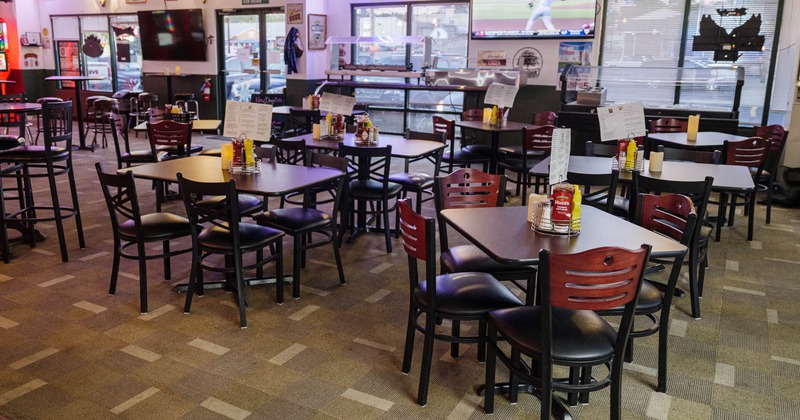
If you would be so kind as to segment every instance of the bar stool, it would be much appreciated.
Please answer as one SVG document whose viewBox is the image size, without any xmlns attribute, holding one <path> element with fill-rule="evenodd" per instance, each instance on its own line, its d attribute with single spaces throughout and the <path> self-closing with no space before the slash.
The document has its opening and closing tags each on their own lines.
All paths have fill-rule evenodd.
<svg viewBox="0 0 800 420">
<path fill-rule="evenodd" d="M 99 100 L 104 99 L 110 99 L 109 97 L 102 95 L 94 95 L 86 98 L 85 103 L 85 113 L 84 117 L 85 125 L 85 132 L 89 132 L 94 130 L 94 125 L 96 122 L 94 116 L 94 103 Z"/>
<path fill-rule="evenodd" d="M 22 165 L 22 172 L 2 173 L 2 178 L 21 178 L 24 184 L 24 205 L 18 211 L 0 215 L 0 235 L 7 237 L 8 222 L 16 222 L 29 225 L 44 221 L 55 221 L 58 235 L 62 261 L 67 263 L 68 259 L 63 223 L 64 218 L 75 217 L 80 248 L 85 248 L 85 243 L 81 220 L 76 186 L 71 158 L 72 144 L 72 100 L 59 103 L 44 103 L 41 110 L 44 129 L 44 146 L 24 145 L 0 152 L 0 164 Z M 48 178 L 52 205 L 46 206 L 34 204 L 30 178 Z M 60 204 L 56 176 L 67 174 L 72 202 L 72 208 Z M 37 215 L 37 211 L 54 212 L 51 217 Z M 31 246 L 35 246 L 35 237 L 30 240 Z M 64 142 L 63 147 L 58 147 L 57 142 Z M 34 230 L 30 229 L 32 236 Z"/>
<path fill-rule="evenodd" d="M 159 98 L 157 94 L 146 92 L 142 92 L 136 97 L 131 98 L 131 119 L 134 119 L 136 125 L 149 121 L 149 117 L 148 110 L 151 108 L 156 107 L 159 101 Z M 134 133 L 138 138 L 138 131 Z"/>
<path fill-rule="evenodd" d="M 33 140 L 34 145 L 38 145 L 39 136 L 43 133 L 44 130 L 40 110 L 35 113 L 36 117 L 36 121 L 37 131 L 35 138 Z M 40 104 L 49 103 L 63 102 L 63 99 L 58 97 L 43 97 L 36 100 L 36 102 Z"/>
<path fill-rule="evenodd" d="M 113 126 L 110 122 L 110 114 L 119 112 L 117 100 L 112 98 L 102 98 L 96 100 L 93 104 L 93 110 L 92 114 L 94 135 L 93 140 L 93 145 L 97 144 L 97 138 L 98 134 L 101 135 L 101 147 L 104 148 L 108 147 L 107 135 L 112 134 Z"/>
<path fill-rule="evenodd" d="M 178 93 L 174 95 L 176 100 L 175 104 L 185 113 L 193 113 L 193 119 L 199 119 L 199 105 L 197 101 L 194 93 Z"/>
</svg>

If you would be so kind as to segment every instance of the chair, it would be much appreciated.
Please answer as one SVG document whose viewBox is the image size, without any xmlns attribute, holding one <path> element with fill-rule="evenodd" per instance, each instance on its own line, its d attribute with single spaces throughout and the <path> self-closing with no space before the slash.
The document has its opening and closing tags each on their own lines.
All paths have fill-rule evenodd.
<svg viewBox="0 0 800 420">
<path fill-rule="evenodd" d="M 530 170 L 539 162 L 549 155 L 551 149 L 554 126 L 543 126 L 535 128 L 523 127 L 523 143 L 521 148 L 511 147 L 508 148 L 504 147 L 500 149 L 503 153 L 503 158 L 498 163 L 498 167 L 516 173 L 516 195 L 520 196 L 520 185 L 522 190 L 522 195 L 521 199 L 524 206 L 527 202 L 527 189 L 531 177 Z M 539 193 L 540 178 L 537 177 L 535 183 L 535 192 Z"/>
<path fill-rule="evenodd" d="M 19 211 L 0 216 L 2 223 L 0 227 L 0 235 L 7 237 L 7 222 L 11 220 L 30 225 L 45 221 L 55 221 L 62 261 L 67 263 L 68 257 L 63 222 L 64 218 L 75 217 L 79 245 L 82 250 L 85 246 L 77 190 L 72 163 L 72 100 L 58 103 L 42 103 L 43 140 L 44 146 L 24 145 L 0 152 L 0 164 L 21 165 L 22 171 L 4 173 L 2 177 L 12 177 L 23 180 L 24 186 L 25 205 Z M 35 205 L 30 178 L 47 178 L 52 205 Z M 56 177 L 66 174 L 72 202 L 72 207 L 67 207 L 60 202 Z M 38 211 L 52 212 L 52 217 L 37 215 Z M 63 147 L 56 146 L 58 142 L 64 142 Z M 34 238 L 31 238 L 31 246 L 35 245 Z M 32 235 L 34 230 L 30 228 Z"/>
<path fill-rule="evenodd" d="M 416 330 L 424 333 L 424 341 L 417 402 L 421 406 L 426 406 L 433 354 L 434 339 L 455 343 L 478 343 L 478 361 L 485 361 L 486 314 L 493 310 L 523 306 L 522 302 L 507 288 L 489 274 L 477 272 L 462 272 L 437 276 L 435 261 L 436 256 L 434 232 L 435 227 L 433 218 L 425 218 L 412 210 L 408 199 L 402 199 L 399 205 L 401 234 L 404 249 L 408 255 L 410 290 L 410 300 L 402 372 L 406 374 L 410 373 Z M 439 319 L 450 319 L 454 324 L 463 321 L 478 321 L 479 326 L 477 336 L 462 337 L 456 329 L 451 336 L 437 333 L 435 327 Z M 418 260 L 424 261 L 424 271 L 420 277 L 418 266 Z M 424 324 L 418 319 L 424 315 Z"/>
<path fill-rule="evenodd" d="M 384 147 L 355 147 L 343 144 L 339 145 L 339 156 L 348 159 L 349 180 L 347 190 L 347 204 L 345 208 L 345 220 L 349 220 L 351 234 L 348 240 L 352 240 L 362 228 L 366 231 L 366 218 L 371 215 L 376 216 L 376 222 L 378 229 L 383 223 L 387 254 L 392 252 L 389 223 L 389 213 L 396 209 L 396 202 L 390 206 L 389 201 L 397 198 L 402 190 L 402 186 L 388 180 L 389 171 L 391 163 L 391 144 Z"/>
<path fill-rule="evenodd" d="M 534 112 L 532 120 L 532 124 L 537 125 L 556 125 L 557 119 L 557 114 L 552 111 L 543 111 L 541 112 Z"/>
<path fill-rule="evenodd" d="M 626 362 L 633 362 L 633 339 L 659 333 L 657 388 L 657 392 L 666 392 L 668 339 L 669 319 L 673 297 L 684 259 L 684 254 L 674 259 L 668 280 L 666 284 L 644 279 L 634 315 L 649 319 L 649 325 L 631 331 L 625 358 Z M 637 213 L 635 217 L 635 224 L 673 239 L 689 248 L 697 219 L 692 201 L 689 197 L 678 194 L 659 195 L 647 194 L 639 194 L 637 198 Z M 622 307 L 598 312 L 602 315 L 622 316 Z"/>
<path fill-rule="evenodd" d="M 313 130 L 312 131 L 313 124 L 319 122 L 321 118 L 320 110 L 309 110 L 297 109 L 291 108 L 290 112 L 289 129 L 285 131 L 285 136 L 297 136 L 305 134 L 311 134 Z"/>
<path fill-rule="evenodd" d="M 162 120 L 154 123 L 148 122 L 146 123 L 151 152 L 150 155 L 155 163 L 158 156 L 162 156 L 160 160 L 169 160 L 188 156 L 191 149 L 191 131 L 192 123 L 181 123 L 169 120 Z M 156 182 L 156 207 L 157 211 L 161 211 L 161 205 L 165 199 L 165 189 L 164 182 Z"/>
<path fill-rule="evenodd" d="M 112 228 L 114 244 L 114 253 L 109 290 L 109 294 L 115 294 L 120 264 L 120 257 L 139 261 L 140 313 L 148 313 L 147 290 L 147 260 L 164 259 L 164 280 L 170 280 L 171 276 L 170 260 L 173 256 L 191 252 L 192 247 L 176 250 L 170 250 L 170 240 L 191 236 L 191 227 L 188 219 L 171 213 L 164 212 L 141 214 L 134 179 L 132 172 L 118 173 L 104 173 L 101 163 L 97 162 L 95 166 L 108 209 Z M 147 245 L 155 242 L 161 242 L 163 249 L 162 253 L 147 255 Z M 125 251 L 130 247 L 136 247 L 135 254 Z"/>
<path fill-rule="evenodd" d="M 527 284 L 521 284 L 519 280 L 530 281 L 535 275 L 535 267 L 516 267 L 500 263 L 494 260 L 474 244 L 449 246 L 447 224 L 441 216 L 443 210 L 455 208 L 503 207 L 506 183 L 505 176 L 490 174 L 470 168 L 462 168 L 448 175 L 437 177 L 434 184 L 434 198 L 439 228 L 440 252 L 440 273 L 476 272 L 486 272 L 501 280 L 511 281 L 518 287 L 528 293 Z M 454 358 L 458 355 L 458 345 L 453 345 L 451 352 Z M 533 303 L 533 291 L 527 295 L 528 302 Z M 456 323 L 453 328 L 459 328 Z"/>
<path fill-rule="evenodd" d="M 136 96 L 135 96 L 130 99 L 130 112 L 131 118 L 135 121 L 134 125 L 138 125 L 145 122 L 148 122 L 150 117 L 148 111 L 151 108 L 156 108 L 159 101 L 158 95 L 150 92 L 142 92 Z"/>
<path fill-rule="evenodd" d="M 118 170 L 123 168 L 123 166 L 128 167 L 139 164 L 151 163 L 159 161 L 166 155 L 166 152 L 158 152 L 154 158 L 151 149 L 130 151 L 128 132 L 121 115 L 116 113 L 112 113 L 105 117 L 109 120 L 108 124 L 113 128 L 110 133 L 115 149 Z"/>
<path fill-rule="evenodd" d="M 97 144 L 97 136 L 101 135 L 101 147 L 104 148 L 108 147 L 107 137 L 114 129 L 110 122 L 108 117 L 113 113 L 118 113 L 118 105 L 116 99 L 108 98 L 99 98 L 93 102 L 89 120 L 92 125 L 92 130 L 94 134 L 93 139 L 93 145 Z"/>
<path fill-rule="evenodd" d="M 433 115 L 433 132 L 437 134 L 441 133 L 445 133 L 446 139 L 450 142 L 449 151 L 445 151 L 442 155 L 441 161 L 449 165 L 448 172 L 452 172 L 455 166 L 462 167 L 468 167 L 474 164 L 482 164 L 484 172 L 487 169 L 489 160 L 488 156 L 484 156 L 464 150 L 462 147 L 455 149 L 455 121 L 449 120 L 437 115 Z"/>
<path fill-rule="evenodd" d="M 40 136 L 44 131 L 42 122 L 41 113 L 36 111 L 36 120 L 37 132 L 34 140 L 34 144 L 38 146 L 38 141 Z M 58 97 L 43 97 L 36 100 L 37 103 L 41 104 L 46 103 L 63 102 L 63 99 Z"/>
<path fill-rule="evenodd" d="M 31 123 L 26 123 L 23 127 L 22 123 L 23 119 L 21 114 L 16 113 L 0 113 L 0 128 L 3 128 L 3 134 L 8 135 L 11 128 L 19 128 L 19 137 L 23 137 L 27 133 L 28 138 L 33 138 L 30 129 Z M 24 92 L 23 93 L 0 95 L 0 103 L 23 103 L 27 101 L 27 99 Z"/>
<path fill-rule="evenodd" d="M 713 177 L 707 177 L 702 181 L 667 181 L 642 175 L 637 171 L 633 171 L 632 176 L 633 193 L 679 194 L 687 196 L 692 200 L 698 219 L 689 246 L 689 258 L 688 260 L 692 318 L 701 319 L 700 303 L 699 299 L 702 295 L 705 272 L 708 266 L 707 254 L 710 238 L 713 233 L 713 229 L 706 219 L 707 209 L 713 181 Z M 638 213 L 636 200 L 631 200 L 632 205 L 629 213 L 632 217 Z"/>
<path fill-rule="evenodd" d="M 540 251 L 538 286 L 542 305 L 503 309 L 490 312 L 488 316 L 488 337 L 484 409 L 487 414 L 493 413 L 496 360 L 500 360 L 510 371 L 509 401 L 516 404 L 519 378 L 541 389 L 541 420 L 550 420 L 554 402 L 567 411 L 560 399 L 554 398 L 554 391 L 565 391 L 569 393 L 587 393 L 611 386 L 610 419 L 621 419 L 622 364 L 646 265 L 650 252 L 650 245 L 642 245 L 639 249 L 633 250 L 611 247 L 598 248 L 575 254 L 556 255 L 547 250 Z M 584 370 L 580 383 L 558 381 L 553 378 L 553 366 L 567 366 L 571 371 Z M 617 331 L 594 311 L 620 307 L 624 307 L 621 321 Z M 595 365 L 606 365 L 609 371 L 606 378 L 595 380 L 586 373 Z M 508 354 L 498 345 L 500 336 L 511 348 Z M 522 355 L 532 359 L 531 366 L 525 366 L 521 359 Z"/>
<path fill-rule="evenodd" d="M 283 208 L 268 211 L 252 216 L 259 225 L 271 227 L 293 237 L 293 267 L 292 271 L 293 285 L 293 298 L 299 298 L 301 268 L 305 267 L 305 255 L 307 250 L 331 243 L 333 248 L 340 284 L 345 284 L 345 278 L 340 253 L 340 244 L 336 219 L 339 214 L 339 208 L 342 197 L 345 175 L 331 184 L 326 186 L 331 192 L 333 199 L 333 208 L 330 214 L 312 207 L 309 198 L 303 207 Z M 309 162 L 310 166 L 325 167 L 340 170 L 344 175 L 347 170 L 347 159 L 323 154 L 311 153 Z M 313 241 L 313 233 L 323 234 L 322 240 Z"/>
<path fill-rule="evenodd" d="M 264 265 L 271 262 L 275 262 L 277 304 L 284 304 L 282 250 L 284 233 L 278 230 L 251 223 L 242 223 L 240 220 L 235 180 L 231 179 L 227 182 L 205 183 L 188 180 L 178 173 L 177 178 L 190 223 L 193 247 L 192 258 L 192 270 L 186 296 L 184 312 L 190 313 L 192 297 L 197 289 L 197 294 L 203 296 L 203 270 L 226 273 L 226 285 L 228 290 L 235 289 L 238 296 L 240 327 L 247 328 L 245 309 L 246 305 L 244 291 L 244 271 L 255 269 L 260 274 Z M 212 256 L 222 254 L 226 263 L 221 267 L 214 264 Z M 255 262 L 245 265 L 242 256 L 255 252 Z M 203 202 L 202 196 L 219 196 L 224 198 L 211 203 Z M 268 247 L 275 250 L 266 259 L 263 255 L 263 249 Z M 200 231 L 199 225 L 206 226 Z"/>
<path fill-rule="evenodd" d="M 613 214 L 619 176 L 619 170 L 613 170 L 606 174 L 590 174 L 571 172 L 567 172 L 566 182 L 576 185 L 583 186 L 582 197 L 582 205 L 588 205 Z"/>
<path fill-rule="evenodd" d="M 402 196 L 406 197 L 408 193 L 412 193 L 416 195 L 416 212 L 421 213 L 423 199 L 422 198 L 422 193 L 428 193 L 432 195 L 432 190 L 434 182 L 434 178 L 438 176 L 441 163 L 441 151 L 437 150 L 429 154 L 412 159 L 405 159 L 404 168 L 404 172 L 389 174 L 389 181 L 396 183 L 402 186 Z M 446 138 L 445 133 L 429 133 L 407 130 L 406 135 L 406 139 L 411 140 L 421 140 L 432 141 L 446 144 Z M 410 172 L 410 163 L 418 162 L 420 161 L 426 161 L 432 164 L 432 175 L 426 172 Z"/>
<path fill-rule="evenodd" d="M 754 127 L 754 136 L 772 140 L 771 146 L 764 165 L 763 171 L 757 175 L 757 181 L 760 188 L 765 188 L 767 192 L 767 197 L 764 203 L 766 206 L 766 223 L 770 225 L 771 219 L 772 194 L 777 184 L 776 180 L 777 174 L 785 145 L 788 137 L 788 133 L 782 125 L 774 125 Z"/>
<path fill-rule="evenodd" d="M 754 175 L 754 183 L 758 181 L 757 177 L 762 173 L 769 152 L 771 148 L 771 140 L 758 137 L 754 137 L 738 141 L 725 141 L 723 147 L 724 163 L 730 165 L 747 166 Z M 753 237 L 756 198 L 757 188 L 747 194 L 731 194 L 728 202 L 728 193 L 720 193 L 717 225 L 716 232 L 716 241 L 720 241 L 721 229 L 724 224 L 726 207 L 731 206 L 728 218 L 728 226 L 733 226 L 735 210 L 738 197 L 743 199 L 741 205 L 746 206 L 745 213 L 748 217 L 748 233 L 747 240 L 751 241 Z"/>
<path fill-rule="evenodd" d="M 585 143 L 585 156 L 606 157 L 612 157 L 617 156 L 618 151 L 618 147 L 616 142 L 601 143 L 602 142 L 593 142 L 590 140 Z"/>
<path fill-rule="evenodd" d="M 650 133 L 664 133 L 687 132 L 688 128 L 688 122 L 683 120 L 679 120 L 674 118 L 659 118 L 661 119 L 651 120 L 650 123 Z"/>
<path fill-rule="evenodd" d="M 687 149 L 668 148 L 658 144 L 657 151 L 664 153 L 664 160 L 683 161 L 712 164 L 720 164 L 721 154 L 720 150 L 708 151 L 693 150 Z"/>
<path fill-rule="evenodd" d="M 482 156 L 488 157 L 492 154 L 491 145 L 478 142 L 477 132 L 471 136 L 467 136 L 467 135 L 462 128 L 462 149 L 468 152 Z M 483 108 L 474 108 L 462 112 L 462 121 L 483 121 Z M 483 171 L 486 171 L 486 167 L 484 167 Z M 469 132 L 468 128 L 466 131 Z"/>
<path fill-rule="evenodd" d="M 277 149 L 277 163 L 305 166 L 307 161 L 308 153 L 305 140 L 288 140 L 274 139 L 269 142 Z"/>
<path fill-rule="evenodd" d="M 182 111 L 184 113 L 190 114 L 192 119 L 199 119 L 199 105 L 197 101 L 194 93 L 178 93 L 173 96 L 176 98 L 175 105 L 179 107 Z"/>
</svg>

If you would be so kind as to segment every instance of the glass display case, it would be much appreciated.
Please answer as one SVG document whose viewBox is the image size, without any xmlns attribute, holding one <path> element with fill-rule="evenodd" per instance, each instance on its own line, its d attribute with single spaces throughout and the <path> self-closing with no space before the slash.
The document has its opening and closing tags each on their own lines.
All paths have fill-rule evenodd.
<svg viewBox="0 0 800 420">
<path fill-rule="evenodd" d="M 744 68 L 728 65 L 717 67 L 691 68 L 681 67 L 619 67 L 577 66 L 571 65 L 566 67 L 561 76 L 562 111 L 593 112 L 594 107 L 627 102 L 643 102 L 646 115 L 682 116 L 697 114 L 713 118 L 738 119 L 738 111 L 742 87 L 744 82 Z"/>
</svg>

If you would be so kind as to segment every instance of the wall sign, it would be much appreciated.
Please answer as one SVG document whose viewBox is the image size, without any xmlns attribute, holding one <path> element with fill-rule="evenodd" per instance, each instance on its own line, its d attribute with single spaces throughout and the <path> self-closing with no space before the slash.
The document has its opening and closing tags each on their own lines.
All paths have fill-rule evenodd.
<svg viewBox="0 0 800 420">
<path fill-rule="evenodd" d="M 325 46 L 327 29 L 327 15 L 308 14 L 308 50 L 325 50 Z"/>
<path fill-rule="evenodd" d="M 303 24 L 304 7 L 304 3 L 292 3 L 286 5 L 286 24 Z"/>
</svg>

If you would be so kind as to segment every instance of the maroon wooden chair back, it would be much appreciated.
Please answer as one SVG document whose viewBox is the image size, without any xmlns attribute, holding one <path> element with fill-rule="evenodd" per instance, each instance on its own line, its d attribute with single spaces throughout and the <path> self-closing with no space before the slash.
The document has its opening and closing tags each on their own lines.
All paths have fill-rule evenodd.
<svg viewBox="0 0 800 420">
<path fill-rule="evenodd" d="M 543 112 L 537 112 L 533 114 L 532 124 L 536 125 L 555 125 L 557 118 L 557 114 L 552 111 L 545 111 Z"/>
<path fill-rule="evenodd" d="M 781 152 L 788 136 L 788 131 L 786 131 L 784 127 L 778 124 L 763 126 L 758 126 L 754 127 L 754 136 L 772 140 L 771 146 L 772 152 Z"/>
<path fill-rule="evenodd" d="M 686 132 L 688 131 L 688 123 L 689 122 L 672 118 L 659 118 L 661 119 L 652 120 L 650 123 L 650 132 L 655 133 L 663 133 Z"/>
<path fill-rule="evenodd" d="M 636 219 L 636 223 L 644 228 L 664 235 L 684 244 L 688 245 L 697 216 L 691 199 L 685 195 L 675 194 L 656 195 L 652 194 L 639 194 L 637 206 L 639 210 Z"/>
<path fill-rule="evenodd" d="M 455 134 L 455 123 L 453 120 L 449 120 L 437 115 L 433 115 L 433 132 L 436 134 L 446 133 L 446 139 L 453 141 Z"/>
<path fill-rule="evenodd" d="M 474 108 L 462 112 L 462 121 L 482 121 L 483 117 L 483 108 Z"/>
<path fill-rule="evenodd" d="M 436 178 L 434 196 L 437 203 L 437 211 L 454 208 L 474 208 L 502 206 L 505 190 L 505 176 L 490 174 L 476 169 L 466 168 L 461 168 L 447 175 Z"/>
<path fill-rule="evenodd" d="M 759 168 L 763 166 L 767 155 L 770 150 L 771 140 L 758 137 L 753 137 L 738 141 L 724 141 L 724 148 L 725 163 L 731 165 L 738 165 Z"/>
<path fill-rule="evenodd" d="M 153 147 L 162 146 L 174 147 L 178 150 L 186 151 L 187 156 L 191 145 L 191 135 L 192 123 L 182 123 L 169 120 L 164 120 L 152 123 L 148 122 L 147 125 L 149 141 Z"/>
<path fill-rule="evenodd" d="M 545 125 L 537 128 L 525 128 L 524 131 L 525 146 L 526 150 L 531 151 L 531 150 L 542 151 L 549 154 L 552 144 L 553 131 L 556 127 L 552 125 Z"/>
<path fill-rule="evenodd" d="M 409 199 L 404 199 L 399 201 L 398 207 L 401 237 L 404 249 L 409 256 L 424 261 L 428 260 L 427 248 L 428 242 L 428 222 L 432 223 L 432 219 L 426 219 L 414 211 L 411 207 Z"/>
<path fill-rule="evenodd" d="M 575 310 L 600 310 L 616 308 L 625 305 L 636 297 L 638 290 L 649 255 L 650 246 L 644 245 L 636 250 L 613 247 L 602 247 L 574 254 L 555 255 L 544 249 L 541 253 L 540 261 L 547 261 L 545 273 L 549 278 L 549 300 L 552 306 Z"/>
</svg>

